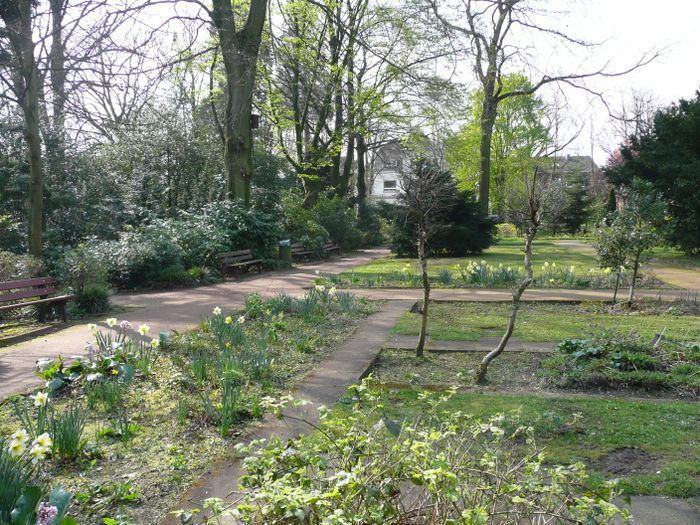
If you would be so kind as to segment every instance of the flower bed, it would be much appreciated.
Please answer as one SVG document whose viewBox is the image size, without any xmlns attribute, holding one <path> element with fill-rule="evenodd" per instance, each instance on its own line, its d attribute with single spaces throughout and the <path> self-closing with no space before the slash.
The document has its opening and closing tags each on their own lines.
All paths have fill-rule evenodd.
<svg viewBox="0 0 700 525">
<path fill-rule="evenodd" d="M 48 507 L 56 507 L 56 512 L 65 513 L 72 493 L 71 515 L 81 523 L 157 523 L 210 462 L 228 453 L 231 444 L 249 419 L 260 417 L 266 409 L 266 396 L 275 395 L 292 385 L 352 332 L 358 321 L 373 310 L 373 306 L 346 293 L 321 289 L 297 299 L 281 295 L 269 300 L 250 295 L 243 310 L 227 313 L 216 307 L 199 329 L 162 341 L 149 339 L 147 325 L 139 327 L 140 338 L 127 338 L 128 321 L 107 320 L 117 333 L 94 330 L 95 339 L 88 347 L 87 355 L 69 363 L 59 358 L 41 363 L 39 373 L 48 383 L 32 397 L 17 396 L 0 406 L 0 486 L 16 489 L 10 496 L 0 498 L 0 523 L 18 506 L 27 505 L 29 524 L 40 523 Z M 63 487 L 57 492 L 64 506 L 51 504 L 51 487 Z M 29 494 L 40 494 L 36 500 L 21 497 Z"/>
</svg>

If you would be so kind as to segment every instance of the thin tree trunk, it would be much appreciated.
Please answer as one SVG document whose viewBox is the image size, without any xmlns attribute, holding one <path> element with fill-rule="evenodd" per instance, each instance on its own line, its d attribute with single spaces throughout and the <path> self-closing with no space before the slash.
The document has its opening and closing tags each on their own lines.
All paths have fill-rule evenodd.
<svg viewBox="0 0 700 525">
<path fill-rule="evenodd" d="M 639 265 L 639 260 L 642 253 L 637 253 L 634 261 L 632 278 L 630 284 L 628 297 L 627 302 L 628 307 L 632 305 L 636 283 L 638 273 Z"/>
<path fill-rule="evenodd" d="M 488 353 L 483 359 L 477 368 L 475 375 L 475 382 L 480 385 L 485 383 L 489 364 L 497 357 L 503 353 L 514 330 L 521 299 L 522 295 L 532 282 L 533 276 L 531 260 L 532 254 L 532 243 L 537 230 L 532 228 L 528 230 L 525 246 L 524 265 L 526 269 L 526 277 L 512 293 L 512 299 L 511 310 L 506 331 L 495 349 Z"/>
<path fill-rule="evenodd" d="M 615 284 L 613 300 L 613 304 L 616 304 L 616 300 L 619 288 L 620 276 L 620 271 L 616 272 L 616 280 Z"/>
<path fill-rule="evenodd" d="M 358 212 L 363 213 L 366 206 L 367 196 L 366 171 L 366 158 L 367 148 L 364 138 L 360 132 L 356 136 L 357 166 L 357 177 L 356 186 L 357 192 Z"/>
<path fill-rule="evenodd" d="M 419 238 L 418 243 L 418 256 L 421 269 L 423 290 L 423 299 L 421 325 L 419 337 L 416 349 L 416 356 L 421 358 L 424 354 L 424 350 L 427 328 L 428 313 L 429 309 L 430 289 L 430 285 L 428 275 L 428 267 L 426 251 L 426 235 L 425 231 L 421 229 L 418 233 Z"/>
<path fill-rule="evenodd" d="M 480 211 L 485 216 L 489 214 L 489 210 L 490 175 L 491 165 L 491 145 L 496 116 L 497 107 L 497 103 L 494 97 L 486 92 L 482 106 L 480 144 L 480 164 L 479 187 L 479 199 Z"/>
</svg>

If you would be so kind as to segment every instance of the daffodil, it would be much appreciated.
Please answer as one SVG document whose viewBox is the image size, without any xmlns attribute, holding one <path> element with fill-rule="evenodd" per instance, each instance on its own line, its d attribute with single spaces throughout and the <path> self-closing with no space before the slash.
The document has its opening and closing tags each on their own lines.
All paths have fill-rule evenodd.
<svg viewBox="0 0 700 525">
<path fill-rule="evenodd" d="M 28 432 L 24 429 L 19 429 L 11 435 L 11 439 L 25 443 L 29 440 L 29 436 Z"/>
<path fill-rule="evenodd" d="M 212 313 L 214 314 L 212 315 L 221 315 L 222 311 L 220 307 L 218 307 L 218 306 L 214 308 Z"/>
<path fill-rule="evenodd" d="M 35 396 L 31 396 L 34 400 L 34 406 L 36 407 L 40 407 L 45 406 L 48 402 L 49 398 L 48 393 L 44 392 L 38 392 Z"/>
<path fill-rule="evenodd" d="M 104 322 L 111 328 L 117 325 L 117 319 L 115 318 L 109 318 Z"/>
<path fill-rule="evenodd" d="M 120 374 L 119 373 L 118 369 L 115 368 L 111 370 L 111 374 L 116 376 L 116 375 Z"/>
<path fill-rule="evenodd" d="M 337 290 L 336 289 L 335 287 L 331 287 L 329 290 L 329 294 L 333 296 L 334 295 L 335 295 Z"/>
<path fill-rule="evenodd" d="M 243 316 L 239 316 L 237 320 L 237 324 L 243 324 L 245 321 L 245 317 Z"/>
<path fill-rule="evenodd" d="M 233 318 L 231 316 L 227 316 L 225 319 L 225 323 L 230 325 L 231 324 L 233 323 Z"/>
<path fill-rule="evenodd" d="M 544 265 L 545 268 L 549 266 L 549 262 L 546 262 L 545 260 Z"/>
<path fill-rule="evenodd" d="M 43 447 L 38 445 L 33 445 L 29 452 L 33 462 L 36 463 L 45 459 L 46 455 L 47 449 Z"/>
<path fill-rule="evenodd" d="M 570 272 L 573 273 L 575 272 L 575 266 L 571 266 L 569 269 Z"/>
<path fill-rule="evenodd" d="M 26 443 L 18 440 L 11 440 L 8 447 L 11 456 L 16 458 L 22 455 L 26 450 Z"/>
<path fill-rule="evenodd" d="M 143 324 L 139 326 L 138 331 L 140 335 L 145 336 L 146 336 L 150 329 L 150 326 L 146 324 Z"/>
<path fill-rule="evenodd" d="M 45 432 L 37 437 L 33 442 L 32 445 L 35 446 L 37 445 L 47 449 L 52 447 L 53 443 L 49 433 Z"/>
<path fill-rule="evenodd" d="M 159 340 L 154 338 L 154 339 L 151 340 L 150 346 L 154 349 L 155 349 L 159 348 L 160 344 L 160 342 Z"/>
<path fill-rule="evenodd" d="M 317 285 L 316 284 L 315 289 L 317 292 L 321 292 L 325 291 L 325 286 L 323 285 Z"/>
<path fill-rule="evenodd" d="M 93 323 L 89 323 L 87 326 L 88 330 L 94 335 L 97 331 L 97 325 Z"/>
</svg>

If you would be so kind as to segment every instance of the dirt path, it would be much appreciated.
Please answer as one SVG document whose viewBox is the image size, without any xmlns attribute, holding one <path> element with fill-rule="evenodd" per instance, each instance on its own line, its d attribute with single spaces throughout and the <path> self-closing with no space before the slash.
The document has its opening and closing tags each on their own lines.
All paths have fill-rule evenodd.
<svg viewBox="0 0 700 525">
<path fill-rule="evenodd" d="M 659 279 L 672 285 L 694 292 L 700 292 L 700 271 L 670 264 L 665 261 L 651 259 L 650 265 Z M 554 241 L 556 245 L 570 248 L 575 251 L 588 255 L 596 256 L 596 251 L 591 245 L 584 241 L 570 240 L 563 240 L 561 241 Z"/>
</svg>

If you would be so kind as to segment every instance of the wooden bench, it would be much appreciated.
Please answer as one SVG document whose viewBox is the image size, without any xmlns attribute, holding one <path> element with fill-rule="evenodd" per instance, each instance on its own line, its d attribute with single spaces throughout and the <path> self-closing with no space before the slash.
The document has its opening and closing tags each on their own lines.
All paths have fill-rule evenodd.
<svg viewBox="0 0 700 525">
<path fill-rule="evenodd" d="M 337 255 L 340 255 L 340 246 L 336 244 L 331 240 L 329 240 L 325 242 L 324 247 L 324 251 L 327 253 L 337 252 Z"/>
<path fill-rule="evenodd" d="M 302 243 L 293 243 L 291 246 L 291 254 L 292 258 L 308 258 L 316 254 L 314 252 L 305 248 Z"/>
<path fill-rule="evenodd" d="M 0 282 L 0 312 L 23 308 L 30 306 L 39 306 L 39 322 L 44 321 L 51 305 L 57 305 L 61 310 L 63 321 L 67 321 L 66 305 L 69 300 L 73 299 L 75 295 L 57 295 L 57 290 L 54 279 L 50 277 L 39 277 L 29 279 Z"/>
<path fill-rule="evenodd" d="M 296 243 L 291 245 L 291 254 L 293 258 L 308 258 L 316 255 L 316 252 L 307 249 L 300 243 Z M 329 240 L 324 243 L 323 249 L 325 253 L 337 252 L 338 255 L 340 255 L 340 246 L 336 245 L 333 241 Z"/>
<path fill-rule="evenodd" d="M 250 249 L 244 249 L 246 250 L 241 250 L 226 252 L 218 254 L 220 260 L 223 267 L 233 269 L 234 271 L 241 270 L 246 270 L 252 268 L 257 268 L 258 272 L 262 273 L 262 260 L 254 258 Z"/>
</svg>

